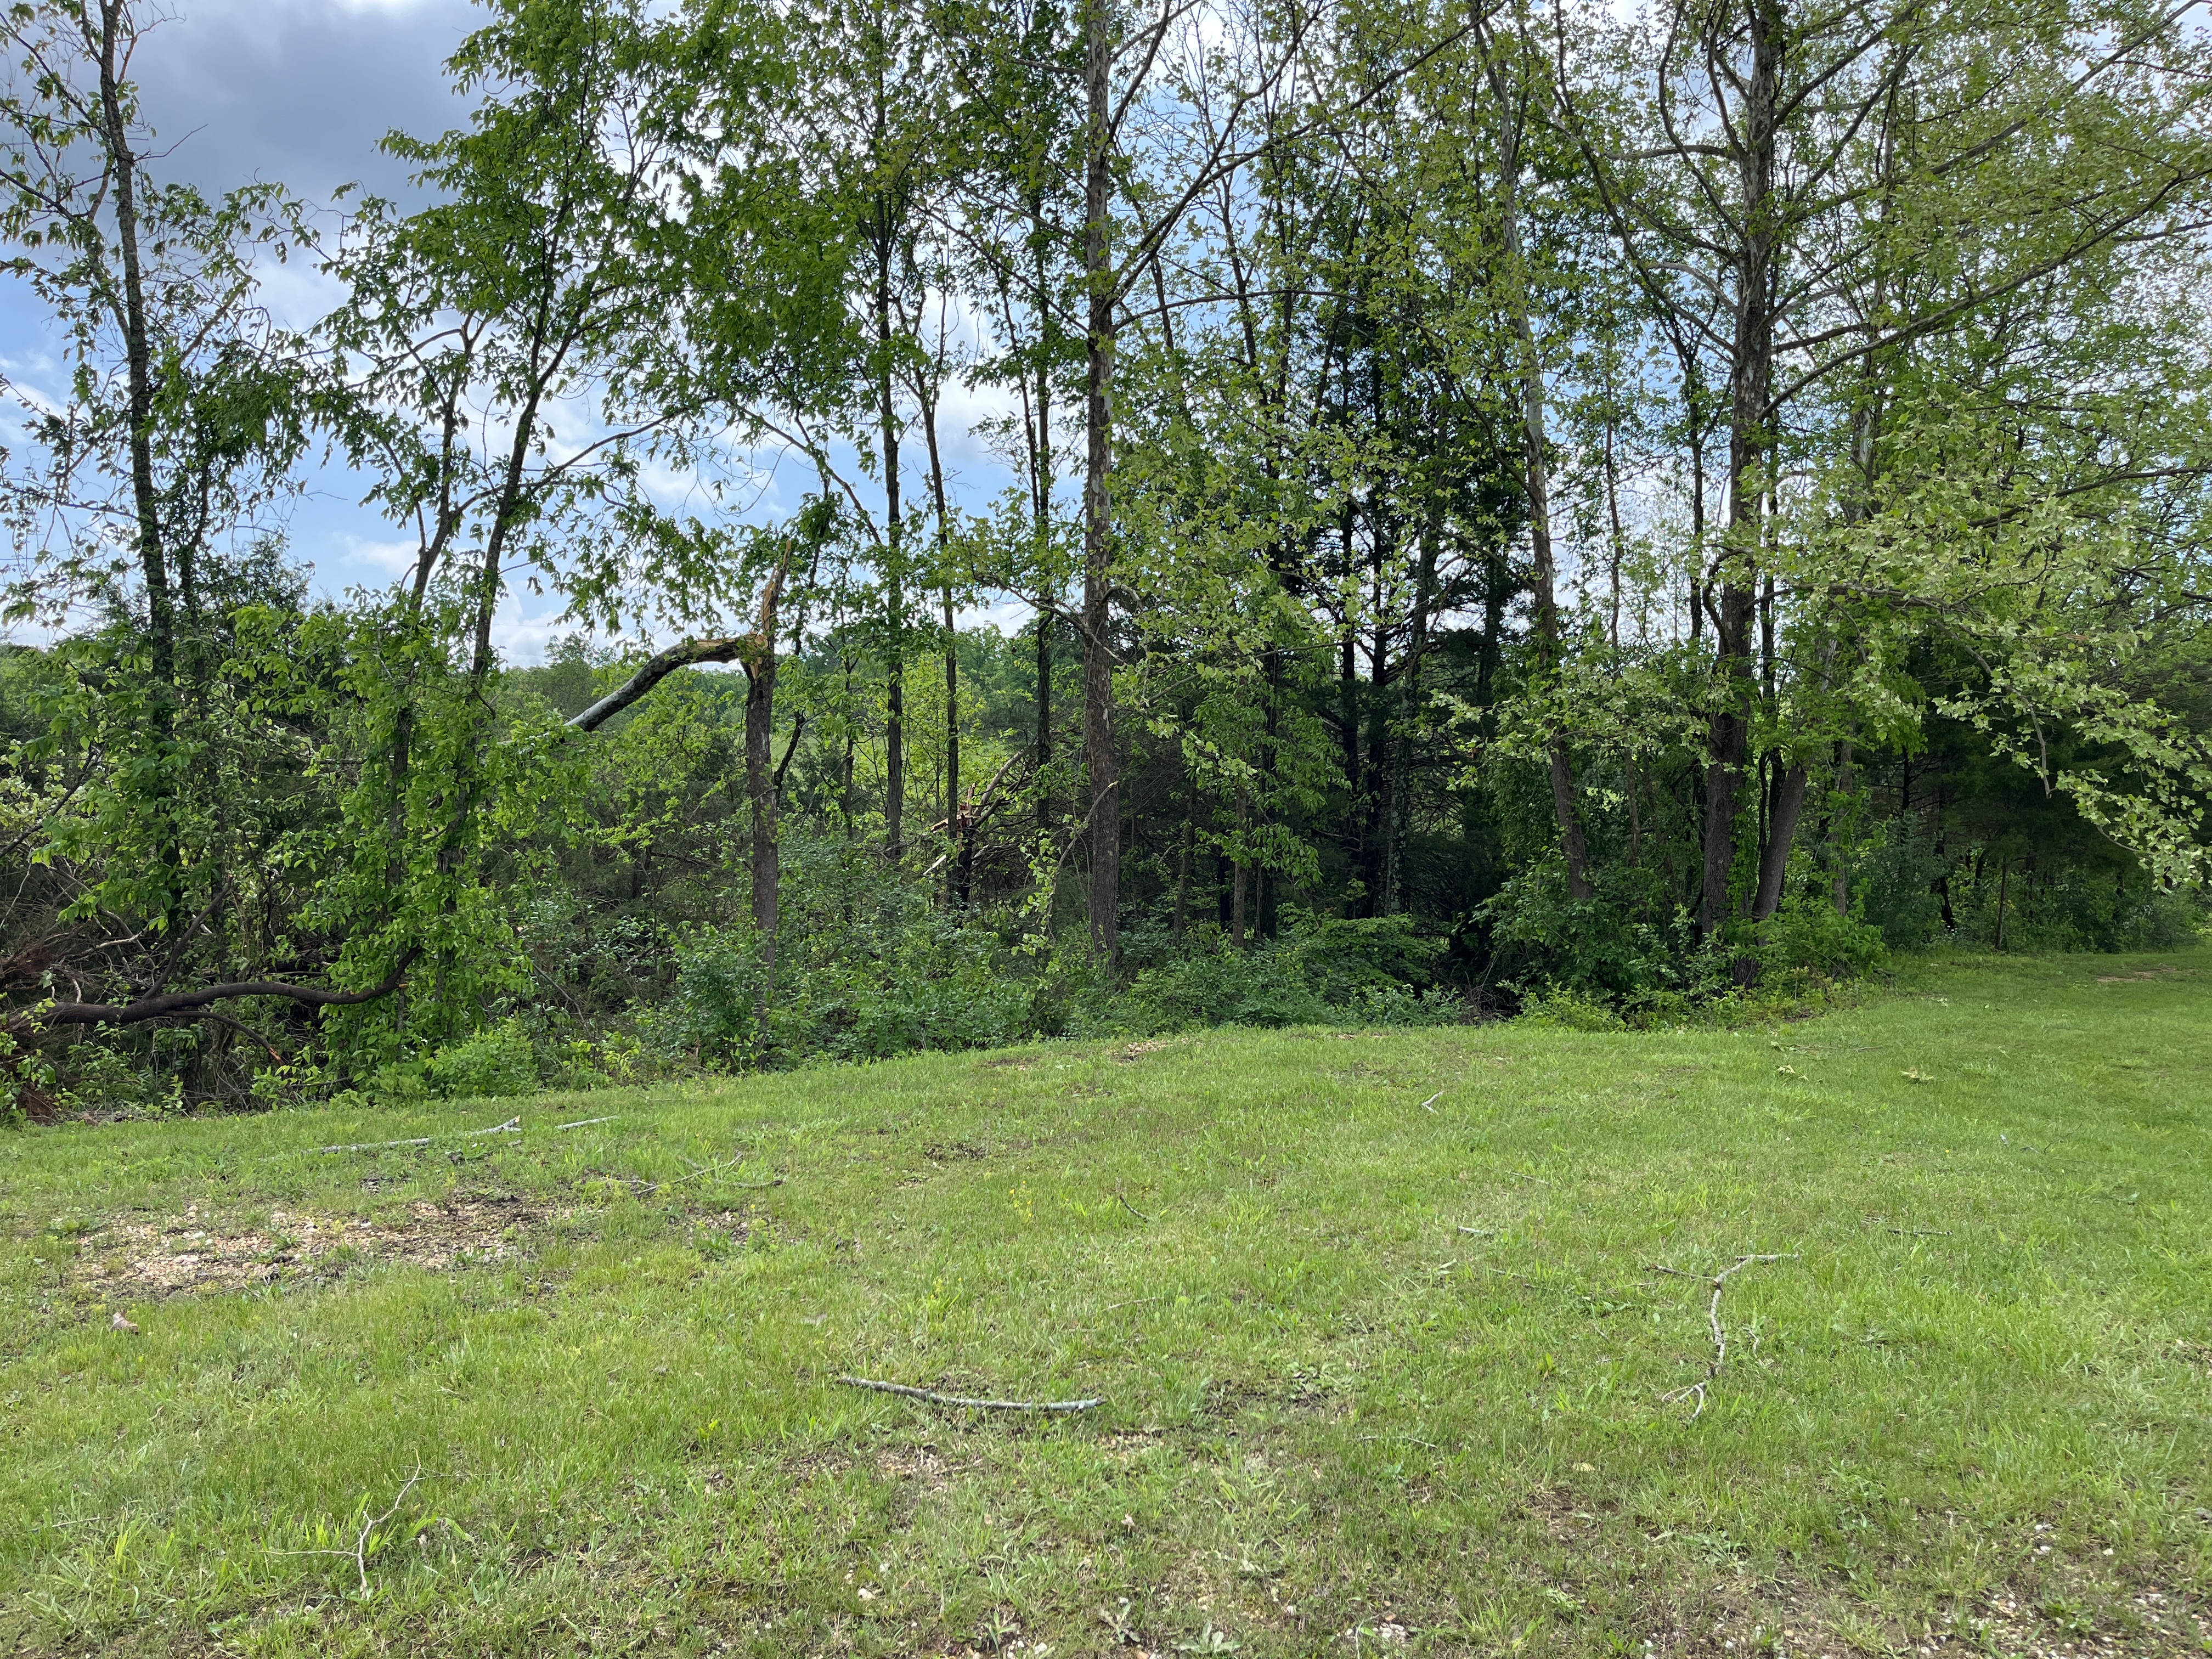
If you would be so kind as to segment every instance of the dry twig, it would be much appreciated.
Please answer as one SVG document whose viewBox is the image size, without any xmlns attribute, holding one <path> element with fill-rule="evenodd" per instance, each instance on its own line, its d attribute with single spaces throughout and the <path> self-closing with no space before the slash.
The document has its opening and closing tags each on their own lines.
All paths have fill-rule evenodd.
<svg viewBox="0 0 2212 1659">
<path fill-rule="evenodd" d="M 1437 1115 L 1433 1104 L 1434 1101 L 1440 1098 L 1444 1091 L 1441 1090 L 1421 1103 L 1422 1109 L 1429 1111 L 1433 1115 Z"/>
<path fill-rule="evenodd" d="M 435 1139 L 448 1136 L 424 1136 L 374 1143 L 337 1144 L 303 1150 L 307 1156 L 395 1147 L 427 1146 Z M 523 1133 L 519 1115 L 501 1124 L 475 1131 L 458 1132 L 461 1138 L 473 1138 L 494 1134 Z M 272 1158 L 295 1155 L 288 1152 L 269 1155 Z"/>
<path fill-rule="evenodd" d="M 691 1174 L 656 1182 L 632 1183 L 638 1196 L 647 1195 L 672 1186 L 684 1183 L 719 1170 L 738 1167 L 744 1160 L 738 1158 L 694 1169 Z M 778 1177 L 759 1182 L 733 1182 L 726 1183 L 732 1189 L 760 1190 L 785 1185 L 785 1177 Z"/>
<path fill-rule="evenodd" d="M 1099 1397 L 1054 1401 L 1030 1401 L 958 1396 L 893 1382 L 842 1375 L 835 1380 L 843 1385 L 885 1393 L 939 1405 L 981 1409 L 1042 1413 L 1084 1412 L 1093 1408 L 1103 1403 Z"/>
<path fill-rule="evenodd" d="M 1707 1317 L 1716 1352 L 1704 1378 L 1662 1395 L 1663 1403 L 1674 1403 L 1695 1396 L 1697 1402 L 1692 1420 L 1701 1415 L 1706 1401 L 1709 1385 L 1716 1379 L 1725 1364 L 1728 1341 L 1718 1314 L 1726 1283 L 1732 1275 L 1747 1266 L 1796 1259 L 1794 1253 L 1743 1255 L 1716 1275 L 1709 1277 L 1656 1264 L 1647 1270 L 1656 1273 L 1695 1279 L 1712 1287 Z"/>
<path fill-rule="evenodd" d="M 398 1512 L 409 1492 L 423 1476 L 419 1457 L 414 1471 L 404 1484 L 386 1511 L 365 1522 L 352 1550 L 330 1549 L 278 1551 L 275 1553 L 293 1555 L 326 1555 L 355 1561 L 359 1577 L 361 1593 L 365 1599 L 370 1590 L 366 1571 L 366 1559 L 368 1543 L 376 1528 L 392 1519 Z"/>
<path fill-rule="evenodd" d="M 619 1115 L 611 1115 L 605 1116 L 596 1117 L 561 1123 L 552 1126 L 556 1130 L 565 1130 L 617 1121 Z"/>
</svg>

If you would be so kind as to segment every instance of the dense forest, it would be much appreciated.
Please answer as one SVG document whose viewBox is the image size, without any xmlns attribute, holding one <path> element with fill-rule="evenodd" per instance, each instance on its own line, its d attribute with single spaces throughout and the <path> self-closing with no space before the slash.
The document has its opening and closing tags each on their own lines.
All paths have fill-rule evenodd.
<svg viewBox="0 0 2212 1659">
<path fill-rule="evenodd" d="M 179 183 L 131 79 L 163 40 L 143 0 L 43 0 L 9 9 L 1 127 L 9 275 L 48 319 L 64 392 L 9 382 L 9 646 L 0 655 L 0 1066 L 9 1112 L 281 1104 L 347 1091 L 469 1094 L 1231 1021 L 1685 1023 L 1808 993 L 1947 936 L 2000 950 L 2171 944 L 2200 926 L 2211 774 L 2212 37 L 2195 5 L 2116 0 L 1661 0 L 1637 14 L 1588 0 L 492 0 L 448 67 L 468 125 L 385 141 L 416 181 L 404 200 Z M 409 545 L 398 580 L 322 592 L 287 539 L 300 492 L 336 476 Z M 495 625 L 526 593 L 562 606 L 561 642 L 543 662 L 502 660 Z M 278 316 L 267 283 L 290 265 L 341 298 L 321 317 Z M 981 441 L 995 460 L 987 486 L 947 458 Z"/>
</svg>

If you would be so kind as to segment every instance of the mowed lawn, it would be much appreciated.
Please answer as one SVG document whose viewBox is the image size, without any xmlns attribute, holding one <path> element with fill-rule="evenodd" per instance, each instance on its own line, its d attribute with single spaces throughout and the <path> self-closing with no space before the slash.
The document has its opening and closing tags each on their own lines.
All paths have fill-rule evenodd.
<svg viewBox="0 0 2212 1659">
<path fill-rule="evenodd" d="M 1603 1655 L 2203 1651 L 2212 1586 L 2212 952 L 2154 957 L 1971 960 L 1911 967 L 1898 985 L 1819 1020 L 1743 1031 L 1595 1036 L 1508 1025 L 1413 1032 L 1239 1032 L 1027 1049 L 586 1097 L 0 1132 L 0 1653 L 350 1655 L 1516 1652 Z M 840 1385 L 848 1374 L 970 1395 L 1103 1403 L 1060 1418 L 951 1409 Z M 1720 1301 L 1728 1356 L 1711 1378 L 1711 1277 L 1748 1255 Z M 428 1146 L 313 1151 L 422 1135 Z"/>
</svg>

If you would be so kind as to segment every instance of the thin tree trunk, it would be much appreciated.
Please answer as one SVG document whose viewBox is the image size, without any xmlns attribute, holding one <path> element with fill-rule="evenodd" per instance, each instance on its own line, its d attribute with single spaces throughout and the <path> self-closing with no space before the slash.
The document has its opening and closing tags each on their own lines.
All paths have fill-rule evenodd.
<svg viewBox="0 0 2212 1659">
<path fill-rule="evenodd" d="M 1395 738 L 1393 811 L 1387 831 L 1383 915 L 1399 914 L 1404 907 L 1404 866 L 1410 828 L 1413 760 L 1420 704 L 1420 679 L 1427 643 L 1430 605 L 1434 585 L 1438 526 L 1431 512 L 1422 535 L 1416 571 L 1415 592 L 1407 651 L 1400 668 L 1397 730 Z"/>
<path fill-rule="evenodd" d="M 1703 876 L 1697 920 L 1701 937 L 1710 937 L 1726 916 L 1741 786 L 1748 745 L 1753 679 L 1752 630 L 1759 611 L 1758 562 L 1766 488 L 1764 475 L 1775 331 L 1772 302 L 1774 240 L 1769 210 L 1776 159 L 1776 112 L 1782 52 L 1781 23 L 1769 0 L 1752 0 L 1747 9 L 1753 58 L 1743 99 L 1743 129 L 1740 149 L 1743 236 L 1735 270 L 1736 305 L 1730 368 L 1729 520 L 1723 556 L 1715 670 L 1723 694 L 1709 726 Z"/>
<path fill-rule="evenodd" d="M 155 684 L 154 706 L 157 720 L 167 721 L 172 707 L 166 690 L 175 685 L 174 614 L 151 458 L 154 392 L 151 349 L 144 301 L 137 195 L 137 164 L 124 109 L 123 63 L 131 45 L 127 0 L 99 0 L 95 39 L 88 40 L 97 56 L 104 145 L 112 176 L 118 248 L 123 275 L 122 313 L 131 425 L 129 451 L 141 573 L 147 587 L 149 647 Z M 82 21 L 88 36 L 94 31 L 88 15 Z"/>
<path fill-rule="evenodd" d="M 900 483 L 900 447 L 893 393 L 890 278 L 890 250 L 887 227 L 881 227 L 876 302 L 879 362 L 878 387 L 881 450 L 886 504 L 884 582 L 887 672 L 885 821 L 887 852 L 894 866 L 903 857 L 904 763 L 902 628 L 904 623 L 902 583 L 902 530 Z"/>
<path fill-rule="evenodd" d="M 129 452 L 139 563 L 147 596 L 149 666 L 148 720 L 157 749 L 167 751 L 174 739 L 177 684 L 174 612 L 152 462 L 154 374 L 145 305 L 137 198 L 137 160 L 125 113 L 123 75 L 136 37 L 125 0 L 100 0 L 96 26 L 88 9 L 79 20 L 97 59 L 103 140 L 113 191 L 118 251 L 122 266 L 122 313 L 130 420 Z M 155 923 L 167 935 L 185 923 L 182 865 L 169 768 L 164 762 L 152 769 L 154 857 L 164 874 L 161 910 Z"/>
<path fill-rule="evenodd" d="M 1187 899 L 1194 838 L 1196 781 L 1194 777 L 1190 780 L 1190 790 L 1187 797 L 1182 835 L 1179 853 L 1171 929 L 1173 940 L 1179 948 L 1185 939 L 1187 920 Z"/>
<path fill-rule="evenodd" d="M 1231 910 L 1231 938 L 1234 947 L 1240 951 L 1245 949 L 1247 941 L 1247 908 L 1246 903 L 1248 870 L 1241 840 L 1248 826 L 1249 793 L 1240 790 L 1237 806 L 1237 826 L 1240 842 L 1237 857 L 1233 867 Z"/>
<path fill-rule="evenodd" d="M 921 399 L 936 523 L 936 555 L 939 568 L 942 617 L 945 632 L 944 665 L 946 694 L 945 813 L 948 826 L 961 839 L 951 884 L 954 907 L 964 909 L 969 901 L 969 875 L 972 860 L 972 839 L 960 830 L 960 714 L 957 647 L 953 589 L 950 580 L 949 519 L 944 471 L 935 418 L 936 400 L 933 388 Z"/>
<path fill-rule="evenodd" d="M 1050 829 L 1053 810 L 1051 793 L 1046 770 L 1051 757 L 1051 705 L 1054 668 L 1050 637 L 1052 613 L 1041 611 L 1036 617 L 1035 708 L 1033 750 L 1036 773 L 1039 778 L 1037 818 L 1040 831 Z"/>
<path fill-rule="evenodd" d="M 1117 787 L 1109 618 L 1111 400 L 1115 343 L 1114 279 L 1108 247 L 1110 127 L 1111 15 L 1106 0 L 1088 0 L 1085 15 L 1087 112 L 1084 256 L 1088 304 L 1086 348 L 1086 451 L 1084 539 L 1085 747 L 1090 787 L 1091 883 L 1089 919 L 1093 950 L 1109 961 L 1117 956 L 1121 834 Z"/>
<path fill-rule="evenodd" d="M 1604 462 L 1610 537 L 1608 565 L 1609 587 L 1607 635 L 1609 646 L 1617 653 L 1620 647 L 1620 628 L 1622 606 L 1622 568 L 1625 544 L 1625 535 L 1619 500 L 1619 473 L 1616 450 L 1617 408 L 1610 340 L 1608 343 L 1605 387 Z"/>
<path fill-rule="evenodd" d="M 750 680 L 744 716 L 746 785 L 751 818 L 751 919 L 762 967 L 756 1007 L 757 1038 L 763 1056 L 769 1048 L 780 921 L 780 860 L 775 793 L 771 766 L 773 710 L 777 670 L 775 583 L 772 585 L 762 609 L 762 629 L 743 665 Z"/>
<path fill-rule="evenodd" d="M 1526 264 L 1518 217 L 1522 115 L 1493 51 L 1485 50 L 1485 68 L 1497 110 L 1503 194 L 1500 208 L 1505 257 L 1507 299 L 1515 330 L 1521 388 L 1524 486 L 1529 523 L 1539 671 L 1546 678 L 1558 671 L 1560 645 L 1554 555 L 1550 526 L 1545 383 L 1530 313 Z M 1586 842 L 1579 817 L 1571 759 L 1564 738 L 1555 736 L 1547 748 L 1555 818 L 1571 899 L 1591 898 Z"/>
<path fill-rule="evenodd" d="M 1853 784 L 1854 743 L 1848 735 L 1841 740 L 1838 766 L 1837 788 L 1838 799 L 1832 844 L 1833 903 L 1838 916 L 1848 916 L 1850 908 L 1849 872 L 1844 840 L 1848 798 Z"/>
</svg>

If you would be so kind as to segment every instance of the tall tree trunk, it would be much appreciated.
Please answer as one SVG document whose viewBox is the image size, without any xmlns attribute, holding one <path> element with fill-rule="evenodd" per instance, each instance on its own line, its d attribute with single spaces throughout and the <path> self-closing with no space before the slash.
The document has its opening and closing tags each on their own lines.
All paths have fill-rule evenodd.
<svg viewBox="0 0 2212 1659">
<path fill-rule="evenodd" d="M 1407 651 L 1400 665 L 1391 816 L 1386 829 L 1385 874 L 1382 914 L 1395 915 L 1404 909 L 1404 866 L 1410 828 L 1413 764 L 1420 706 L 1421 676 L 1427 644 L 1430 609 L 1434 586 L 1439 527 L 1433 509 L 1424 526 L 1417 562 L 1414 599 Z"/>
<path fill-rule="evenodd" d="M 893 393 L 891 353 L 890 244 L 887 222 L 881 224 L 876 305 L 879 362 L 878 388 L 881 450 L 886 502 L 884 582 L 887 672 L 885 821 L 887 851 L 895 866 L 903 856 L 904 766 L 902 634 L 904 620 L 902 507 L 900 485 L 900 447 Z M 888 220 L 889 204 L 880 204 L 879 210 Z"/>
<path fill-rule="evenodd" d="M 780 920 L 780 858 L 771 740 L 777 665 L 775 584 L 772 585 L 761 612 L 762 629 L 742 663 L 750 680 L 744 713 L 745 771 L 751 822 L 751 918 L 763 968 L 756 1007 L 757 1038 L 763 1055 L 769 1048 Z"/>
<path fill-rule="evenodd" d="M 1848 916 L 1850 908 L 1849 871 L 1844 839 L 1847 825 L 1848 799 L 1853 786 L 1854 742 L 1848 735 L 1840 741 L 1837 772 L 1837 793 L 1838 796 L 1832 844 L 1833 903 L 1838 916 Z"/>
<path fill-rule="evenodd" d="M 1618 415 L 1611 342 L 1608 337 L 1605 377 L 1604 465 L 1610 537 L 1608 553 L 1609 594 L 1607 630 L 1608 643 L 1613 651 L 1619 652 L 1625 535 L 1620 504 L 1616 431 Z"/>
<path fill-rule="evenodd" d="M 1486 34 L 1485 68 L 1497 111 L 1503 198 L 1500 206 L 1506 269 L 1506 295 L 1516 337 L 1521 389 L 1524 487 L 1528 515 L 1540 675 L 1547 678 L 1558 670 L 1560 639 L 1556 590 L 1556 568 L 1550 526 L 1545 382 L 1530 311 L 1526 263 L 1518 217 L 1518 196 L 1522 171 L 1522 112 L 1494 50 L 1494 42 Z M 1571 899 L 1591 898 L 1586 842 L 1579 815 L 1571 760 L 1565 738 L 1555 736 L 1547 748 L 1555 819 Z"/>
<path fill-rule="evenodd" d="M 1807 763 L 1800 759 L 1790 765 L 1781 777 L 1774 794 L 1761 864 L 1759 884 L 1752 913 L 1754 919 L 1763 921 L 1774 915 L 1778 905 L 1807 788 L 1808 774 Z"/>
<path fill-rule="evenodd" d="M 1054 667 L 1050 634 L 1053 617 L 1049 611 L 1040 611 L 1036 622 L 1036 676 L 1033 754 L 1038 779 L 1037 820 L 1039 830 L 1050 830 L 1054 804 L 1045 771 L 1051 759 L 1051 708 Z"/>
<path fill-rule="evenodd" d="M 172 706 L 167 692 L 175 683 L 174 609 L 151 459 L 154 390 L 137 214 L 137 165 L 124 107 L 124 67 L 135 39 L 126 0 L 98 0 L 96 21 L 88 15 L 83 23 L 97 56 L 103 140 L 113 192 L 118 254 L 122 266 L 122 327 L 125 342 L 127 391 L 131 423 L 129 450 L 140 568 L 147 591 L 149 648 L 155 680 L 154 707 L 157 720 L 167 720 Z"/>
<path fill-rule="evenodd" d="M 945 814 L 948 827 L 960 842 L 951 883 L 954 907 L 964 909 L 969 901 L 969 878 L 972 862 L 972 836 L 962 832 L 960 792 L 960 714 L 957 647 L 953 589 L 950 578 L 950 525 L 943 466 L 937 430 L 935 389 L 933 386 L 921 399 L 936 525 L 936 556 L 939 569 L 942 619 L 945 631 L 944 666 L 946 695 Z"/>
<path fill-rule="evenodd" d="M 1179 853 L 1171 927 L 1172 937 L 1178 948 L 1182 945 L 1186 934 L 1188 891 L 1194 840 L 1196 802 L 1196 779 L 1193 776 L 1186 796 L 1183 830 Z"/>
<path fill-rule="evenodd" d="M 167 757 L 174 739 L 177 684 L 174 610 L 151 456 L 154 422 L 154 370 L 145 304 L 137 207 L 137 161 L 125 114 L 123 76 L 137 36 L 125 0 L 100 0 L 95 15 L 88 7 L 80 21 L 97 59 L 102 136 L 112 185 L 122 280 L 121 325 L 125 338 L 130 422 L 129 451 L 138 558 L 147 598 L 149 664 L 147 714 L 159 758 L 152 776 L 153 854 L 164 876 L 161 913 L 154 921 L 165 935 L 185 924 L 182 862 Z"/>
<path fill-rule="evenodd" d="M 1237 826 L 1240 844 L 1233 869 L 1231 908 L 1231 939 L 1233 946 L 1240 951 L 1245 949 L 1247 942 L 1247 890 L 1249 867 L 1242 842 L 1249 824 L 1249 792 L 1240 790 L 1237 805 Z"/>
<path fill-rule="evenodd" d="M 1109 628 L 1111 400 L 1115 343 L 1115 279 L 1109 251 L 1111 14 L 1106 0 L 1088 0 L 1085 13 L 1087 114 L 1084 259 L 1087 293 L 1086 383 L 1086 459 L 1084 503 L 1085 745 L 1090 786 L 1091 884 L 1089 921 L 1093 951 L 1109 960 L 1117 956 L 1121 833 Z"/>
<path fill-rule="evenodd" d="M 1701 936 L 1710 937 L 1725 918 L 1753 692 L 1753 631 L 1759 611 L 1759 562 L 1766 489 L 1765 473 L 1775 330 L 1773 310 L 1775 231 L 1769 217 L 1776 161 L 1776 121 L 1782 51 L 1782 21 L 1777 0 L 1752 0 L 1746 9 L 1753 56 L 1743 97 L 1740 144 L 1742 239 L 1737 254 L 1735 309 L 1730 367 L 1729 521 L 1723 556 L 1715 670 L 1722 694 L 1709 726 L 1703 876 L 1697 920 Z"/>
</svg>

